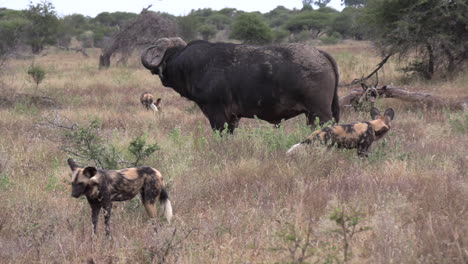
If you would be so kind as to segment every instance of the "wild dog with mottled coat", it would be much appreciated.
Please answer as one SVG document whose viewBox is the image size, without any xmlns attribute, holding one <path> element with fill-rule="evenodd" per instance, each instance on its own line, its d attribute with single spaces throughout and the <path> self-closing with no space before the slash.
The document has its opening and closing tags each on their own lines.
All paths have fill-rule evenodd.
<svg viewBox="0 0 468 264">
<path fill-rule="evenodd" d="M 160 172 L 153 168 L 149 167 L 144 167 L 128 168 L 120 170 L 99 170 L 93 167 L 80 168 L 72 159 L 68 159 L 68 164 L 72 172 L 72 196 L 78 198 L 82 195 L 86 196 L 92 210 L 92 221 L 94 234 L 96 234 L 99 213 L 101 209 L 104 209 L 105 225 L 106 236 L 110 236 L 110 229 L 109 224 L 112 206 L 112 201 L 124 201 L 129 200 L 139 194 L 150 218 L 156 218 L 157 214 L 156 204 L 155 204 L 157 197 L 164 212 L 164 214 L 169 223 L 172 217 L 172 208 L 165 185 L 165 183 Z"/>
<path fill-rule="evenodd" d="M 367 157 L 368 155 L 369 149 L 373 142 L 380 139 L 389 131 L 391 123 L 394 117 L 394 110 L 388 107 L 382 116 L 377 108 L 372 108 L 370 112 L 372 121 L 358 122 L 347 124 L 335 125 L 323 128 L 314 132 L 302 142 L 294 145 L 287 151 L 287 154 L 291 154 L 297 149 L 306 144 L 310 144 L 315 141 L 319 141 L 329 146 L 336 146 L 340 148 L 345 148 L 350 149 L 357 148 L 357 154 L 361 157 Z"/>
<path fill-rule="evenodd" d="M 155 102 L 154 97 L 151 93 L 147 92 L 145 92 L 141 94 L 140 99 L 141 104 L 147 109 L 149 110 L 150 108 L 154 111 L 156 112 L 159 111 L 160 105 L 162 99 L 160 98 L 158 98 Z"/>
</svg>

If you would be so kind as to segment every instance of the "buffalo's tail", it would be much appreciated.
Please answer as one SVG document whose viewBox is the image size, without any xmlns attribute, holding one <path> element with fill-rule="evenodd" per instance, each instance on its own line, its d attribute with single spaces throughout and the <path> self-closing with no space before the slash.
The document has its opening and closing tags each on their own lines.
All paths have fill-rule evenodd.
<svg viewBox="0 0 468 264">
<path fill-rule="evenodd" d="M 335 76 L 335 83 L 334 96 L 333 98 L 331 107 L 332 113 L 336 123 L 340 122 L 339 121 L 340 113 L 339 101 L 338 92 L 339 76 L 338 67 L 336 63 L 336 62 L 331 55 L 326 52 L 320 50 L 320 51 L 330 62 L 333 68 Z"/>
</svg>

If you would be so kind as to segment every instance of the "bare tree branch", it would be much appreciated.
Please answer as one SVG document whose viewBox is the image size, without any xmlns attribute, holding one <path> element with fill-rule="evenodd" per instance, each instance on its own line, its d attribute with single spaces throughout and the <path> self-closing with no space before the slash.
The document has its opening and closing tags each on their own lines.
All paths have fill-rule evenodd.
<svg viewBox="0 0 468 264">
<path fill-rule="evenodd" d="M 379 63 L 378 62 L 376 69 L 370 73 L 370 74 L 365 77 L 358 78 L 354 79 L 351 83 L 345 84 L 339 84 L 340 87 L 352 86 L 353 85 L 364 82 L 370 78 L 379 71 L 393 54 L 392 53 L 388 55 Z"/>
</svg>

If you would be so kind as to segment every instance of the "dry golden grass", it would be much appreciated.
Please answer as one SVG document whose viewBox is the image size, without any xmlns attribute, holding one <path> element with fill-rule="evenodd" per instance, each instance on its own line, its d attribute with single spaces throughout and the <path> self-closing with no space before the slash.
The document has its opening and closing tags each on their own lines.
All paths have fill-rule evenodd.
<svg viewBox="0 0 468 264">
<path fill-rule="evenodd" d="M 396 114 L 393 129 L 384 140 L 374 144 L 369 159 L 358 159 L 355 150 L 327 150 L 319 147 L 308 149 L 308 153 L 291 158 L 285 156 L 287 148 L 308 134 L 304 116 L 288 120 L 280 130 L 259 120 L 243 120 L 234 135 L 221 138 L 212 133 L 206 119 L 194 104 L 162 85 L 134 59 L 126 66 L 117 66 L 100 72 L 97 68 L 97 50 L 88 58 L 62 51 L 50 51 L 48 56 L 36 58 L 36 64 L 46 67 L 46 80 L 39 86 L 39 94 L 52 97 L 61 102 L 62 108 L 55 110 L 46 110 L 22 104 L 0 110 L 0 263 L 83 263 L 91 259 L 96 263 L 158 263 L 164 261 L 170 263 L 285 263 L 293 261 L 291 253 L 281 249 L 290 246 L 292 242 L 310 235 L 313 254 L 307 261 L 322 263 L 338 263 L 343 261 L 343 238 L 330 231 L 338 227 L 329 217 L 338 207 L 349 212 L 354 208 L 362 214 L 359 226 L 369 226 L 370 230 L 356 234 L 349 245 L 352 251 L 350 263 L 467 263 L 468 259 L 468 118 L 466 113 L 419 109 L 396 100 L 378 100 L 379 108 L 394 107 Z M 111 220 L 113 240 L 107 241 L 104 237 L 102 217 L 97 238 L 91 236 L 91 211 L 85 199 L 71 198 L 69 170 L 66 164 L 67 154 L 59 150 L 59 145 L 46 138 L 57 132 L 51 128 L 39 125 L 45 117 L 58 114 L 84 126 L 96 118 L 102 121 L 102 134 L 121 150 L 136 136 L 146 134 L 150 143 L 158 143 L 162 148 L 145 163 L 160 170 L 170 186 L 169 194 L 173 204 L 175 219 L 171 225 L 161 224 L 156 234 L 154 222 L 149 221 L 138 199 L 115 204 Z M 348 82 L 371 71 L 380 60 L 368 43 L 353 42 L 324 48 L 337 59 L 343 81 Z M 380 75 L 380 84 L 390 83 L 453 98 L 468 96 L 468 78 L 466 72 L 452 81 L 427 82 L 409 79 L 396 70 L 399 66 L 392 60 Z M 34 93 L 34 85 L 28 81 L 26 71 L 31 61 L 11 61 L 1 79 L 6 90 L 24 93 Z M 139 96 L 145 90 L 163 98 L 163 112 L 155 116 L 139 104 Z M 342 122 L 368 119 L 368 113 L 344 112 Z M 296 231 L 292 237 L 290 226 Z"/>
</svg>

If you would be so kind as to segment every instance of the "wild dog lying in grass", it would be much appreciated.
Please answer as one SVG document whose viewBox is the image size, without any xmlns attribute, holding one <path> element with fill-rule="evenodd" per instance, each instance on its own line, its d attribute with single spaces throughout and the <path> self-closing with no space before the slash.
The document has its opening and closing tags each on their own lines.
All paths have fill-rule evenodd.
<svg viewBox="0 0 468 264">
<path fill-rule="evenodd" d="M 110 230 L 109 223 L 113 201 L 122 201 L 129 200 L 141 193 L 141 199 L 150 218 L 154 218 L 158 215 L 155 202 L 158 197 L 165 216 L 169 223 L 172 217 L 172 208 L 163 179 L 160 172 L 153 168 L 149 167 L 128 168 L 120 170 L 99 170 L 94 167 L 79 168 L 72 159 L 68 159 L 68 164 L 72 171 L 72 196 L 76 198 L 85 195 L 92 209 L 92 221 L 94 234 L 96 234 L 99 213 L 102 207 L 105 212 L 105 226 L 106 236 L 110 236 Z"/>
<path fill-rule="evenodd" d="M 147 109 L 149 110 L 150 108 L 154 110 L 155 112 L 159 111 L 160 104 L 162 99 L 160 98 L 158 98 L 155 102 L 154 97 L 151 93 L 147 92 L 145 92 L 141 94 L 140 99 L 141 104 Z"/>
<path fill-rule="evenodd" d="M 382 138 L 390 129 L 390 123 L 394 117 L 394 110 L 388 107 L 382 116 L 377 108 L 372 108 L 370 112 L 372 120 L 364 122 L 359 122 L 348 124 L 335 125 L 323 128 L 314 132 L 302 142 L 294 145 L 287 151 L 287 154 L 291 154 L 297 149 L 306 144 L 310 144 L 317 140 L 329 146 L 330 147 L 334 145 L 340 148 L 345 148 L 350 149 L 357 148 L 357 154 L 361 157 L 367 157 L 370 146 L 373 142 Z"/>
</svg>

